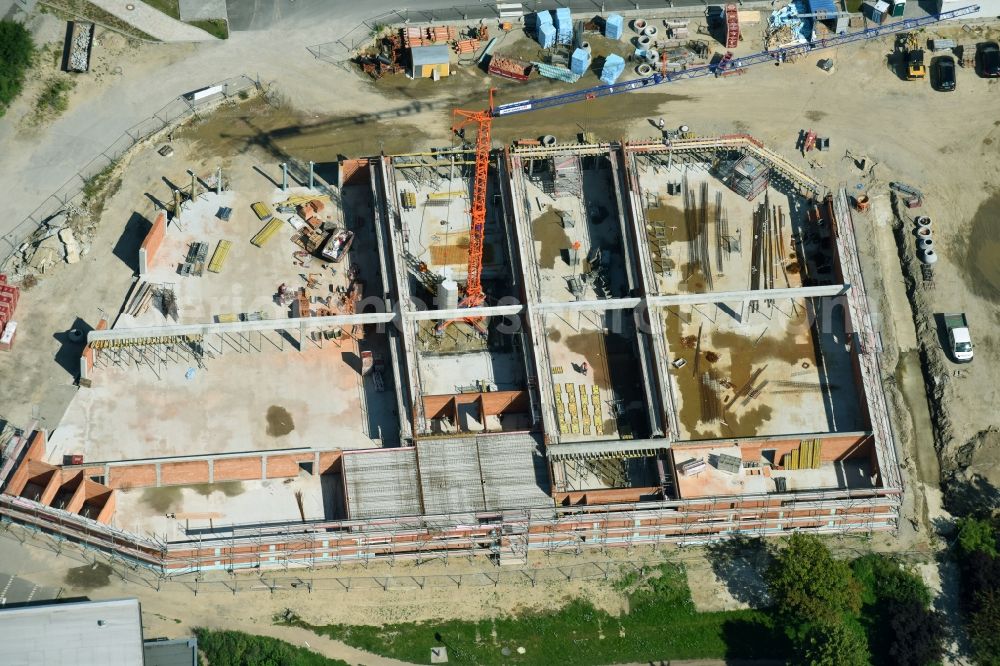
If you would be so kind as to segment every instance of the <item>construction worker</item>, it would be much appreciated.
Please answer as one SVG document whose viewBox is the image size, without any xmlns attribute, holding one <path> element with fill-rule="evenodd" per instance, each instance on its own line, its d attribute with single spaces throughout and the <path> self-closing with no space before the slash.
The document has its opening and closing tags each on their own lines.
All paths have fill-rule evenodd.
<svg viewBox="0 0 1000 666">
<path fill-rule="evenodd" d="M 580 373 L 586 376 L 587 375 L 589 370 L 589 366 L 587 362 L 585 361 L 583 362 L 582 362 L 580 366 Z"/>
<path fill-rule="evenodd" d="M 658 127 L 661 131 L 664 129 L 665 125 L 665 121 L 663 117 L 660 117 L 658 121 Z"/>
</svg>

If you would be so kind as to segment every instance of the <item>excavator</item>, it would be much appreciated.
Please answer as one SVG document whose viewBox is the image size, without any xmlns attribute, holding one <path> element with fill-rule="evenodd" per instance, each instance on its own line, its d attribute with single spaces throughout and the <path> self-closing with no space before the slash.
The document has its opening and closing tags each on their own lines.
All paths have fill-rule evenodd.
<svg viewBox="0 0 1000 666">
<path fill-rule="evenodd" d="M 906 67 L 906 80 L 920 80 L 926 78 L 925 55 L 923 50 L 919 48 L 917 33 L 913 32 L 900 34 L 897 39 L 897 48 L 902 57 Z"/>
</svg>

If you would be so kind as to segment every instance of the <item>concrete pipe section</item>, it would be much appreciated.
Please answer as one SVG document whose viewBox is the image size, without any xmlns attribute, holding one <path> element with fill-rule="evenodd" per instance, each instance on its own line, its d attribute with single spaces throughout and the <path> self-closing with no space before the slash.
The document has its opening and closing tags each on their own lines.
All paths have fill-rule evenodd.
<svg viewBox="0 0 1000 666">
<path fill-rule="evenodd" d="M 920 261 L 926 264 L 932 264 L 936 262 L 938 258 L 936 253 L 933 249 L 929 249 L 920 252 L 919 255 Z"/>
<path fill-rule="evenodd" d="M 642 19 L 634 19 L 632 26 L 634 31 L 638 33 L 642 33 L 642 32 L 647 26 L 646 20 Z"/>
<path fill-rule="evenodd" d="M 922 238 L 918 240 L 918 248 L 925 251 L 928 250 L 932 250 L 934 246 L 934 241 L 930 238 Z"/>
<path fill-rule="evenodd" d="M 553 135 L 544 135 L 541 140 L 542 144 L 545 146 L 554 146 L 556 143 L 556 137 Z"/>
<path fill-rule="evenodd" d="M 651 38 L 655 37 L 658 33 L 657 27 L 649 25 L 642 32 L 643 35 Z"/>
<path fill-rule="evenodd" d="M 636 73 L 640 76 L 646 77 L 652 73 L 652 67 L 648 64 L 640 64 L 636 69 Z"/>
</svg>

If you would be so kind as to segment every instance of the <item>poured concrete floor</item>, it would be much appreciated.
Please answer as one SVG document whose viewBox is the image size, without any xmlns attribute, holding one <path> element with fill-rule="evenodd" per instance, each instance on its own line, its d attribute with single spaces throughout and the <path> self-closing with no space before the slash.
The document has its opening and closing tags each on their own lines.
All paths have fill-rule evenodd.
<svg viewBox="0 0 1000 666">
<path fill-rule="evenodd" d="M 63 454 L 82 453 L 87 461 L 112 461 L 154 457 L 306 447 L 351 449 L 377 446 L 378 428 L 395 442 L 399 429 L 394 392 L 389 384 L 385 392 L 375 393 L 370 376 L 362 383 L 356 349 L 350 339 L 339 348 L 329 340 L 321 350 L 307 342 L 307 350 L 299 353 L 289 345 L 284 352 L 230 353 L 205 361 L 206 369 L 194 369 L 191 379 L 186 378 L 190 366 L 176 363 L 162 368 L 159 380 L 150 368 L 97 368 L 93 388 L 80 390 L 50 441 L 48 460 L 61 464 Z M 295 428 L 286 434 L 275 434 L 267 415 L 286 413 Z"/>
<path fill-rule="evenodd" d="M 238 523 L 245 525 L 331 519 L 336 511 L 339 476 L 329 475 L 322 476 L 300 473 L 299 477 L 261 481 L 248 481 L 119 490 L 116 496 L 117 505 L 113 525 L 142 535 L 151 535 L 163 539 L 197 538 L 198 531 L 223 531 L 227 525 Z"/>
<path fill-rule="evenodd" d="M 753 213 L 766 197 L 770 207 L 783 210 L 785 223 L 781 230 L 782 257 L 775 257 L 774 274 L 774 288 L 797 287 L 802 283 L 798 257 L 793 242 L 793 231 L 803 224 L 802 201 L 770 187 L 751 202 L 733 191 L 721 181 L 708 173 L 702 165 L 694 167 L 673 165 L 670 169 L 641 162 L 639 181 L 646 222 L 646 230 L 660 294 L 720 292 L 750 289 L 753 237 Z M 667 183 L 683 184 L 685 178 L 698 210 L 702 207 L 701 184 L 709 184 L 704 227 L 699 224 L 689 230 L 685 217 L 684 196 L 680 193 L 668 194 Z M 711 276 L 707 276 L 700 261 L 700 248 L 707 248 L 707 258 Z M 659 257 L 659 248 L 654 239 L 657 233 L 664 234 L 666 252 Z M 716 222 L 719 200 L 727 223 L 717 228 Z M 724 227 L 729 233 L 719 234 Z M 790 211 L 794 208 L 798 211 L 794 216 Z"/>
<path fill-rule="evenodd" d="M 740 305 L 669 308 L 664 317 L 671 364 L 670 371 L 678 413 L 681 439 L 692 439 L 852 431 L 865 428 L 858 410 L 858 393 L 846 343 L 841 308 L 819 311 L 816 327 L 810 327 L 806 300 L 782 300 L 771 306 L 762 303 L 758 313 L 740 312 Z M 679 368 L 672 363 L 683 359 L 684 365 Z M 810 308 L 824 301 L 813 300 Z M 755 382 L 748 383 L 758 370 Z"/>
</svg>

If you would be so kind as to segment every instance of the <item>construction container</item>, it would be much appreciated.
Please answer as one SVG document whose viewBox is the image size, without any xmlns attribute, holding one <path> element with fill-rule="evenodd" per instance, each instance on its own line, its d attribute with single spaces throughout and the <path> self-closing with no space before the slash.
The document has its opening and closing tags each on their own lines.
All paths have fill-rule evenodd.
<svg viewBox="0 0 1000 666">
<path fill-rule="evenodd" d="M 17 326 L 17 322 L 10 321 L 3 327 L 3 331 L 0 334 L 0 351 L 10 351 L 12 348 L 15 341 Z"/>
<path fill-rule="evenodd" d="M 573 73 L 581 77 L 587 70 L 590 65 L 591 60 L 591 56 L 590 52 L 582 48 L 578 48 L 572 53 L 570 69 Z"/>
<path fill-rule="evenodd" d="M 624 25 L 623 17 L 619 14 L 610 14 L 605 21 L 605 27 L 604 34 L 606 38 L 611 39 L 618 40 L 622 37 Z"/>
<path fill-rule="evenodd" d="M 431 78 L 435 79 L 450 76 L 450 54 L 447 45 L 439 45 L 415 47 L 411 49 L 412 78 Z"/>
<path fill-rule="evenodd" d="M 600 78 L 604 83 L 609 85 L 614 83 L 621 75 L 625 67 L 625 60 L 616 54 L 610 54 L 605 60 Z"/>
</svg>

